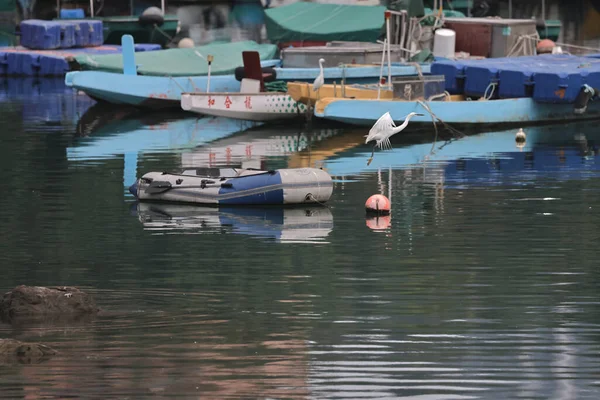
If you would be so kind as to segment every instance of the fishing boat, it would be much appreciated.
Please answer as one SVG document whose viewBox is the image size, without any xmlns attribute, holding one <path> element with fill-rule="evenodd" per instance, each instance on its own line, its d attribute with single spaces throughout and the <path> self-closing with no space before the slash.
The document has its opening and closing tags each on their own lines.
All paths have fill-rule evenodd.
<svg viewBox="0 0 600 400">
<path fill-rule="evenodd" d="M 562 122 L 600 118 L 600 102 L 590 103 L 585 114 L 575 114 L 573 104 L 540 103 L 530 98 L 519 98 L 472 101 L 461 95 L 452 95 L 448 99 L 433 101 L 378 100 L 329 98 L 319 100 L 315 107 L 315 116 L 326 119 L 354 125 L 371 126 L 384 114 L 389 111 L 394 121 L 403 121 L 407 114 L 413 112 L 424 114 L 415 116 L 411 120 L 410 125 L 431 124 L 433 120 L 452 124 L 469 125 L 520 125 L 536 123 Z"/>
<path fill-rule="evenodd" d="M 152 76 L 140 75 L 144 71 L 149 73 L 148 69 L 140 71 L 136 64 L 140 61 L 139 55 L 134 53 L 134 43 L 131 35 L 124 35 L 122 39 L 122 54 L 117 61 L 121 68 L 120 73 L 97 71 L 75 71 L 67 73 L 65 77 L 65 85 L 86 93 L 96 100 L 114 104 L 163 109 L 171 108 L 176 109 L 181 109 L 181 93 L 206 92 L 234 92 L 239 91 L 241 86 L 240 81 L 232 74 L 238 66 L 242 64 L 241 54 L 243 50 L 257 50 L 261 57 L 261 67 L 267 67 L 276 64 L 279 60 L 270 60 L 276 49 L 271 45 L 259 45 L 254 42 L 240 42 L 198 47 L 196 51 L 207 56 L 211 53 L 223 54 L 224 57 L 211 63 L 211 77 L 208 76 L 208 66 L 200 56 L 188 52 L 188 66 L 182 68 L 189 72 L 192 67 L 192 60 L 197 66 L 197 72 L 202 76 Z M 177 55 L 177 50 L 190 50 L 188 49 L 174 49 L 159 52 L 167 56 L 172 52 Z M 148 58 L 141 58 L 142 62 Z M 194 60 L 189 59 L 193 56 Z"/>
<path fill-rule="evenodd" d="M 270 121 L 295 118 L 303 115 L 306 110 L 306 106 L 293 100 L 291 96 L 284 92 L 266 91 L 264 78 L 260 63 L 260 55 L 254 51 L 244 51 L 242 55 L 244 65 L 243 72 L 245 77 L 241 79 L 240 92 L 208 93 L 183 93 L 181 97 L 181 106 L 183 110 L 205 115 L 226 117 L 230 118 L 265 122 Z"/>
<path fill-rule="evenodd" d="M 237 67 L 242 66 L 242 59 L 241 55 L 243 51 L 257 51 L 260 55 L 261 60 L 274 60 L 277 53 L 277 46 L 270 44 L 259 44 L 253 41 L 240 41 L 238 42 L 216 43 L 190 48 L 177 48 L 155 51 L 153 55 L 149 56 L 143 53 L 135 54 L 134 67 L 138 75 L 168 77 L 182 77 L 186 79 L 190 77 L 212 75 L 233 75 Z M 81 71 L 99 71 L 117 73 L 122 73 L 125 67 L 126 60 L 125 53 L 127 49 L 123 49 L 123 54 L 97 55 L 78 55 L 74 57 L 73 61 Z M 272 67 L 279 64 L 278 60 L 264 66 Z M 212 56 L 212 60 L 209 64 L 208 55 Z M 123 35 L 127 37 L 132 35 Z"/>
<path fill-rule="evenodd" d="M 253 169 L 235 168 L 197 168 L 185 170 L 179 173 L 155 172 L 146 173 L 133 184 L 129 190 L 139 201 L 159 201 L 216 205 L 276 205 L 322 203 L 328 201 L 332 194 L 333 186 L 331 177 L 324 170 L 312 168 L 270 170 L 266 171 Z"/>
<path fill-rule="evenodd" d="M 372 126 L 384 114 L 389 111 L 394 121 L 403 120 L 406 115 L 413 112 L 423 114 L 412 117 L 411 125 L 442 121 L 446 123 L 465 125 L 490 125 L 545 123 L 600 118 L 600 102 L 596 101 L 600 86 L 600 64 L 589 58 L 561 54 L 540 56 L 499 58 L 480 60 L 443 60 L 432 63 L 432 75 L 411 79 L 396 79 L 392 81 L 393 99 L 367 99 L 323 98 L 316 103 L 314 114 L 318 117 L 356 125 Z"/>
<path fill-rule="evenodd" d="M 62 1 L 57 1 L 59 19 L 101 20 L 103 24 L 103 32 L 104 44 L 119 44 L 123 35 L 127 34 L 132 35 L 137 43 L 150 43 L 159 44 L 164 47 L 170 42 L 173 36 L 177 33 L 179 26 L 179 21 L 177 15 L 169 15 L 165 14 L 166 6 L 166 0 L 161 0 L 160 5 L 160 9 L 154 6 L 152 10 L 148 9 L 139 16 L 135 16 L 133 0 L 130 3 L 130 15 L 106 16 L 98 16 L 104 6 L 104 1 L 100 3 L 100 9 L 96 8 L 94 0 L 90 0 L 89 5 L 89 17 L 85 17 L 85 13 L 83 9 L 62 9 Z"/>
<path fill-rule="evenodd" d="M 133 205 L 133 212 L 138 218 L 144 229 L 156 234 L 167 232 L 172 234 L 180 233 L 185 234 L 220 234 L 225 230 L 234 234 L 249 235 L 253 237 L 269 238 L 282 243 L 322 243 L 333 229 L 333 216 L 329 208 L 314 206 L 296 207 L 292 208 L 288 207 L 210 207 L 191 205 L 160 203 L 143 203 L 139 202 Z"/>
</svg>

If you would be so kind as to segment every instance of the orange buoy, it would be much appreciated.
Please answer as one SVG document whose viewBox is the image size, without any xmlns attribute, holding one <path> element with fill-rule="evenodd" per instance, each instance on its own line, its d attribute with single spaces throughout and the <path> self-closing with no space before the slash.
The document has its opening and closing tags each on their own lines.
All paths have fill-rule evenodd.
<svg viewBox="0 0 600 400">
<path fill-rule="evenodd" d="M 555 43 L 551 40 L 547 39 L 542 39 L 544 40 L 539 41 L 536 47 L 537 54 L 547 54 L 552 53 L 553 48 L 555 47 Z"/>
<path fill-rule="evenodd" d="M 389 215 L 383 215 L 379 216 L 369 217 L 366 220 L 366 226 L 372 230 L 384 230 L 389 228 L 391 224 L 391 216 Z"/>
<path fill-rule="evenodd" d="M 376 194 L 368 198 L 365 204 L 367 214 L 386 215 L 390 213 L 391 209 L 391 203 L 389 199 L 385 196 L 380 194 Z"/>
</svg>

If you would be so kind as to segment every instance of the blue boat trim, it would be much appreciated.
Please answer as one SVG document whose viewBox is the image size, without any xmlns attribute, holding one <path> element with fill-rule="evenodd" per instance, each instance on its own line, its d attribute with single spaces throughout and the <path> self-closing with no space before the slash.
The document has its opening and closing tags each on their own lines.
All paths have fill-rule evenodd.
<svg viewBox="0 0 600 400">
<path fill-rule="evenodd" d="M 229 193 L 220 193 L 216 195 L 193 192 L 184 189 L 179 189 L 175 187 L 170 191 L 175 191 L 182 194 L 187 194 L 194 197 L 210 199 L 225 200 L 234 199 L 240 197 L 245 197 L 257 194 L 264 193 L 292 188 L 307 188 L 314 187 L 314 185 L 304 184 L 275 184 L 251 189 L 239 190 L 232 188 L 233 192 Z"/>
<path fill-rule="evenodd" d="M 574 108 L 572 104 L 559 104 L 539 103 L 530 98 L 520 98 L 516 99 L 504 99 L 484 101 L 432 101 L 427 103 L 435 115 L 443 121 L 449 123 L 465 125 L 504 124 L 516 124 L 594 119 L 600 118 L 600 101 L 590 103 L 585 114 L 574 114 Z M 420 103 L 413 101 L 349 100 L 337 100 L 327 104 L 321 112 L 315 111 L 315 116 L 327 119 L 356 125 L 371 126 L 385 113 L 389 111 L 394 121 L 403 122 L 406 115 L 412 112 L 423 113 L 423 116 L 416 116 L 412 118 L 409 126 L 416 124 L 432 124 L 432 117 Z"/>
</svg>

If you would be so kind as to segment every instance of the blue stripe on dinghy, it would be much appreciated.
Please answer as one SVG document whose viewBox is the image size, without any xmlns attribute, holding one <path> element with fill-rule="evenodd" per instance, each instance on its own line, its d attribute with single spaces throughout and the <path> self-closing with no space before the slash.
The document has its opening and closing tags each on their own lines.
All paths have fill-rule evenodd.
<svg viewBox="0 0 600 400">
<path fill-rule="evenodd" d="M 227 182 L 232 183 L 232 187 L 221 187 L 219 191 L 219 196 L 228 195 L 233 195 L 237 192 L 275 185 L 281 185 L 282 182 L 280 172 L 275 172 L 274 174 L 266 173 L 232 179 Z M 218 200 L 218 204 L 283 204 L 283 188 L 275 190 L 271 190 L 266 192 L 261 192 L 239 197 L 232 197 Z"/>
</svg>

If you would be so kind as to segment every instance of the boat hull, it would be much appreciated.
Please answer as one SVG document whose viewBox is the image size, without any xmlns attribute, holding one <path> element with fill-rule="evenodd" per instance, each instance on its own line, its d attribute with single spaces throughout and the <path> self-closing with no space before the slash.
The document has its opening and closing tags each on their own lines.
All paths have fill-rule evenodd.
<svg viewBox="0 0 600 400">
<path fill-rule="evenodd" d="M 221 177 L 202 176 L 187 174 L 172 174 L 156 172 L 149 172 L 139 179 L 130 188 L 130 192 L 141 201 L 158 201 L 215 205 L 272 205 L 320 203 L 328 201 L 332 194 L 333 186 L 331 177 L 324 170 L 312 168 L 300 168 L 269 171 L 251 171 L 247 170 L 240 175 L 229 178 Z"/>
<path fill-rule="evenodd" d="M 181 100 L 181 106 L 183 110 L 197 113 L 205 115 L 216 116 L 263 122 L 286 119 L 296 118 L 303 115 L 306 111 L 306 106 L 293 100 L 292 97 L 285 93 L 273 92 L 249 94 L 239 93 L 221 93 L 207 94 L 197 93 L 183 94 Z"/>
<path fill-rule="evenodd" d="M 139 23 L 138 18 L 130 17 L 96 17 L 92 19 L 102 20 L 103 24 L 103 28 L 104 44 L 120 44 L 122 36 L 126 34 L 132 35 L 135 43 L 150 43 L 159 44 L 164 47 L 170 41 L 169 37 L 174 37 L 177 31 L 178 21 L 178 16 L 165 16 L 164 23 L 160 26 L 160 30 L 148 25 L 144 26 Z"/>
<path fill-rule="evenodd" d="M 600 102 L 593 102 L 589 104 L 586 113 L 582 115 L 574 114 L 574 105 L 564 104 L 539 103 L 530 98 L 519 98 L 484 101 L 433 101 L 427 103 L 434 114 L 443 121 L 447 123 L 461 125 L 501 125 L 543 123 L 590 119 L 600 119 Z M 424 114 L 415 116 L 410 120 L 410 125 L 432 123 L 432 117 L 420 102 L 412 101 L 392 101 L 370 100 L 336 99 L 323 99 L 316 104 L 315 111 L 315 116 L 322 118 L 354 125 L 371 126 L 384 114 L 389 111 L 395 122 L 402 122 L 409 113 L 414 112 Z"/>
<path fill-rule="evenodd" d="M 123 104 L 157 109 L 180 108 L 181 96 L 184 92 L 206 91 L 208 77 L 204 76 L 194 77 L 163 77 L 134 75 L 136 76 L 97 71 L 75 71 L 67 73 L 65 80 L 66 85 L 84 92 L 94 99 L 115 104 Z M 240 82 L 232 75 L 221 75 L 211 77 L 209 90 L 222 92 L 229 91 L 240 91 Z"/>
</svg>

